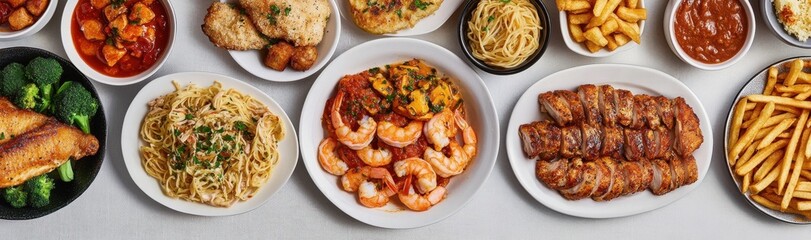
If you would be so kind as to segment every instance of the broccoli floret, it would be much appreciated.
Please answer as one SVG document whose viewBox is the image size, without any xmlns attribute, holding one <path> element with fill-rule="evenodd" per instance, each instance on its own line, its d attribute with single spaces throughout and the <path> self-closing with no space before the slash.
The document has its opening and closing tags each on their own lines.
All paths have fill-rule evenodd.
<svg viewBox="0 0 811 240">
<path fill-rule="evenodd" d="M 44 174 L 37 177 L 30 179 L 25 182 L 25 189 L 29 196 L 29 201 L 30 205 L 37 208 L 45 206 L 49 204 L 51 192 L 55 187 L 53 179 L 52 179 L 46 175 L 48 174 Z"/>
<path fill-rule="evenodd" d="M 22 87 L 22 89 L 15 95 L 14 102 L 17 107 L 24 109 L 32 109 L 36 107 L 38 102 L 40 90 L 35 84 L 31 83 Z"/>
<path fill-rule="evenodd" d="M 3 193 L 5 201 L 15 208 L 21 208 L 26 206 L 27 202 L 28 194 L 19 186 L 14 187 L 9 187 L 5 189 Z"/>
<path fill-rule="evenodd" d="M 71 182 L 74 178 L 74 173 L 72 169 L 72 165 L 70 159 L 63 164 L 58 167 L 57 170 L 59 174 L 60 179 L 64 182 Z"/>
<path fill-rule="evenodd" d="M 78 126 L 84 133 L 90 133 L 89 123 L 91 118 L 95 115 L 99 105 L 98 100 L 93 97 L 91 93 L 80 84 L 75 82 L 65 82 L 59 89 L 54 99 L 54 114 L 65 123 Z"/>
<path fill-rule="evenodd" d="M 41 112 L 49 108 L 51 102 L 51 98 L 53 94 L 54 86 L 60 80 L 63 70 L 59 62 L 54 59 L 38 57 L 29 62 L 25 69 L 25 73 L 28 78 L 39 87 L 41 92 L 37 111 Z"/>
<path fill-rule="evenodd" d="M 15 96 L 26 83 L 27 81 L 24 70 L 24 65 L 17 63 L 12 63 L 4 67 L 0 75 L 0 95 L 5 96 L 11 97 Z"/>
</svg>

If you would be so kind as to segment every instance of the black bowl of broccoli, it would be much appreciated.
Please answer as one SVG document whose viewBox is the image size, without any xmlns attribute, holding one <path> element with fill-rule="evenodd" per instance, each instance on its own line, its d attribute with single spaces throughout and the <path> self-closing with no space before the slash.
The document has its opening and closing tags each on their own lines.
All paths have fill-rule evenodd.
<svg viewBox="0 0 811 240">
<path fill-rule="evenodd" d="M 97 92 L 92 84 L 72 63 L 53 53 L 41 49 L 25 47 L 0 48 L 0 95 L 11 100 L 20 108 L 27 108 L 55 118 L 66 124 L 72 125 L 95 136 L 99 142 L 98 152 L 94 155 L 68 161 L 67 168 L 61 166 L 50 173 L 31 179 L 14 189 L 0 189 L 0 219 L 17 220 L 33 219 L 45 216 L 66 206 L 76 199 L 91 185 L 102 165 L 106 149 L 107 127 L 105 115 Z M 7 67 L 23 69 L 27 82 L 11 82 L 15 71 L 19 75 L 20 71 L 8 70 L 9 79 L 3 76 L 2 70 Z M 34 98 L 28 97 L 35 89 L 38 95 Z M 45 199 L 41 198 L 47 190 L 51 194 Z M 65 104 L 74 102 L 87 102 L 90 104 Z M 70 174 L 70 181 L 65 181 L 65 174 Z M 8 95 L 28 95 L 25 97 L 7 96 Z M 27 195 L 24 201 L 20 199 L 20 195 Z M 63 169 L 67 169 L 69 173 L 64 173 Z M 30 74 L 33 70 L 37 74 Z M 25 206 L 13 206 L 20 204 Z"/>
</svg>

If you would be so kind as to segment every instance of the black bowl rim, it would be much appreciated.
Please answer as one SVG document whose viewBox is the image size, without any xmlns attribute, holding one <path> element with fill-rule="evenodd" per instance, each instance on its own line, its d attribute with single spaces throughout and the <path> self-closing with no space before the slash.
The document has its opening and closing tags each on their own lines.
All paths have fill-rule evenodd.
<svg viewBox="0 0 811 240">
<path fill-rule="evenodd" d="M 82 83 L 84 87 L 88 88 L 93 96 L 100 101 L 97 113 L 93 118 L 99 118 L 104 123 L 103 130 L 103 138 L 99 138 L 99 149 L 95 156 L 97 156 L 99 163 L 94 165 L 90 174 L 90 181 L 87 185 L 79 187 L 78 192 L 69 198 L 62 204 L 46 210 L 29 215 L 21 216 L 12 216 L 0 215 L 0 219 L 9 220 L 30 220 L 46 216 L 59 210 L 70 204 L 85 192 L 95 180 L 104 162 L 106 156 L 106 152 L 108 127 L 107 121 L 102 101 L 98 94 L 97 90 L 91 81 L 68 60 L 52 52 L 42 49 L 30 47 L 11 47 L 0 49 L 0 52 L 7 51 L 29 51 L 38 56 L 45 56 L 56 59 L 65 67 L 69 68 L 70 71 L 75 71 L 81 78 L 71 80 Z M 94 133 L 98 139 L 98 133 Z"/>
<path fill-rule="evenodd" d="M 518 66 L 511 68 L 503 68 L 490 66 L 486 64 L 472 55 L 471 50 L 466 37 L 468 30 L 466 24 L 472 13 L 474 7 L 481 0 L 468 0 L 463 9 L 458 26 L 458 40 L 467 59 L 477 67 L 489 73 L 500 75 L 509 75 L 521 72 L 534 65 L 546 51 L 549 41 L 549 36 L 551 31 L 550 26 L 551 26 L 549 14 L 542 0 L 529 0 L 539 12 L 542 28 L 542 36 L 538 41 L 542 41 L 541 46 L 525 62 Z"/>
</svg>

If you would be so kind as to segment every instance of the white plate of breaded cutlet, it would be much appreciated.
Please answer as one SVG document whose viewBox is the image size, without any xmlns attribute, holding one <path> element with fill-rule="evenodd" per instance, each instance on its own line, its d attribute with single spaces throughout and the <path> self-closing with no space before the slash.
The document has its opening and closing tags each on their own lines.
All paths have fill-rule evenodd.
<svg viewBox="0 0 811 240">
<path fill-rule="evenodd" d="M 341 22 L 336 4 L 331 0 L 222 0 L 214 3 L 209 7 L 202 26 L 203 31 L 215 46 L 228 50 L 233 59 L 244 69 L 257 77 L 271 81 L 284 82 L 296 81 L 308 77 L 322 68 L 331 58 L 337 47 L 341 30 Z"/>
</svg>

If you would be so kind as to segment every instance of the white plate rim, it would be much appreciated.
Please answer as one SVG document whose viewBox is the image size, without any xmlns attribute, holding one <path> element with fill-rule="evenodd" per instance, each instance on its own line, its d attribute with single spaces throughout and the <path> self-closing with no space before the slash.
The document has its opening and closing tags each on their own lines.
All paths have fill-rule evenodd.
<svg viewBox="0 0 811 240">
<path fill-rule="evenodd" d="M 536 200 L 547 207 L 560 213 L 583 218 L 614 218 L 634 215 L 658 209 L 676 201 L 687 195 L 700 185 L 705 178 L 712 161 L 713 141 L 712 129 L 708 115 L 703 105 L 692 91 L 680 81 L 665 73 L 655 69 L 639 66 L 620 64 L 592 64 L 562 70 L 545 77 L 535 83 L 521 96 L 513 109 L 506 133 L 506 149 L 511 167 L 517 179 L 524 189 Z M 518 138 L 518 127 L 522 124 L 540 119 L 525 119 L 519 116 L 523 102 L 529 101 L 534 102 L 539 93 L 550 90 L 546 85 L 555 84 L 549 82 L 559 81 L 569 75 L 587 72 L 596 72 L 605 73 L 610 70 L 609 74 L 617 74 L 621 71 L 628 71 L 651 74 L 644 78 L 624 80 L 613 77 L 606 77 L 612 80 L 576 80 L 570 79 L 557 85 L 570 85 L 568 89 L 572 89 L 581 84 L 635 84 L 642 88 L 655 89 L 667 88 L 661 85 L 667 85 L 678 88 L 670 91 L 680 92 L 676 95 L 667 95 L 668 99 L 681 95 L 694 110 L 700 121 L 700 125 L 704 138 L 704 142 L 694 154 L 698 162 L 699 179 L 694 183 L 680 188 L 663 196 L 654 196 L 647 190 L 643 192 L 600 203 L 587 199 L 576 201 L 565 200 L 556 192 L 547 188 L 535 178 L 534 170 L 535 160 L 527 158 L 524 154 Z M 642 201 L 653 201 L 652 206 L 613 210 L 619 201 L 635 203 Z M 579 209 L 576 204 L 594 204 L 586 209 Z M 527 161 L 531 161 L 532 168 L 528 169 L 525 165 Z M 649 92 L 633 92 L 636 94 Z M 611 211 L 604 211 L 607 207 Z M 656 79 L 649 78 L 654 75 Z M 532 108 L 537 110 L 537 105 Z"/>
<path fill-rule="evenodd" d="M 309 69 L 305 71 L 296 71 L 288 67 L 282 72 L 271 69 L 264 65 L 261 61 L 264 51 L 254 50 L 241 51 L 229 50 L 228 53 L 236 63 L 246 71 L 255 76 L 262 79 L 275 82 L 291 82 L 300 80 L 308 77 L 316 73 L 330 61 L 335 52 L 342 33 L 342 27 L 341 18 L 334 15 L 339 11 L 334 0 L 325 0 L 330 3 L 331 14 L 326 27 L 324 37 L 319 45 L 328 44 L 328 51 L 322 55 L 323 51 L 319 51 L 318 58 L 315 64 Z M 330 44 L 325 40 L 329 37 L 335 38 Z M 256 57 L 257 54 L 261 56 L 258 60 Z M 226 0 L 219 0 L 225 2 L 229 2 Z M 334 29 L 329 28 L 334 27 Z"/>
<path fill-rule="evenodd" d="M 466 0 L 444 0 L 439 9 L 432 14 L 422 19 L 415 24 L 414 27 L 401 30 L 394 33 L 381 34 L 381 36 L 400 37 L 423 35 L 434 31 L 438 29 L 447 22 L 456 11 Z M 365 33 L 365 31 L 361 29 L 355 24 L 350 12 L 349 7 L 348 0 L 333 0 L 338 2 L 341 17 L 352 23 L 355 28 Z M 451 7 L 445 6 L 447 5 L 454 5 Z"/>
<path fill-rule="evenodd" d="M 121 144 L 123 160 L 130 176 L 135 184 L 150 198 L 166 207 L 182 213 L 201 216 L 227 216 L 245 213 L 256 209 L 262 206 L 276 193 L 282 189 L 292 175 L 298 161 L 298 138 L 294 127 L 287 114 L 277 102 L 261 90 L 247 83 L 225 75 L 205 72 L 182 72 L 166 75 L 158 78 L 145 85 L 133 99 L 127 111 L 122 125 Z M 141 159 L 138 149 L 143 143 L 139 136 L 139 132 L 142 120 L 147 111 L 146 104 L 154 98 L 173 92 L 173 86 L 171 82 L 177 80 L 183 87 L 192 82 L 201 87 L 209 86 L 215 80 L 220 82 L 225 90 L 233 88 L 250 95 L 266 105 L 272 113 L 281 118 L 285 133 L 285 137 L 279 144 L 282 156 L 268 181 L 253 198 L 243 202 L 239 202 L 228 208 L 223 208 L 171 198 L 165 195 L 161 190 L 156 180 L 145 173 L 141 164 Z M 155 89 L 165 89 L 165 91 L 150 91 Z M 245 207 L 239 207 L 248 203 L 252 205 Z M 272 187 L 273 181 L 276 181 L 276 187 Z"/>
<path fill-rule="evenodd" d="M 395 229 L 405 229 L 421 227 L 433 224 L 452 216 L 467 205 L 480 190 L 491 174 L 497 159 L 500 137 L 500 132 L 495 106 L 488 89 L 476 72 L 450 51 L 438 45 L 422 40 L 410 38 L 383 38 L 366 42 L 350 49 L 339 56 L 322 72 L 309 91 L 303 107 L 300 125 L 302 160 L 312 180 L 326 198 L 342 211 L 357 220 L 376 227 Z M 315 151 L 323 133 L 320 122 L 324 103 L 331 93 L 340 76 L 387 64 L 391 62 L 381 62 L 374 65 L 365 65 L 356 69 L 342 69 L 334 64 L 346 59 L 356 59 L 355 56 L 364 56 L 368 58 L 383 56 L 391 56 L 393 52 L 401 52 L 395 57 L 401 60 L 434 56 L 436 58 L 443 58 L 444 63 L 429 61 L 431 65 L 437 68 L 446 75 L 452 76 L 458 81 L 462 81 L 458 75 L 453 75 L 450 71 L 462 72 L 467 76 L 465 85 L 474 85 L 482 95 L 476 100 L 487 109 L 475 109 L 471 106 L 467 106 L 468 116 L 475 111 L 482 115 L 480 122 L 489 122 L 491 134 L 485 135 L 483 127 L 477 129 L 480 151 L 473 164 L 463 174 L 456 177 L 465 181 L 462 185 L 469 185 L 469 195 L 456 206 L 446 206 L 453 192 L 444 201 L 425 212 L 402 211 L 394 213 L 388 212 L 385 221 L 374 221 L 374 216 L 364 214 L 380 214 L 383 210 L 365 208 L 355 201 L 347 203 L 330 194 L 332 190 L 350 195 L 339 188 L 336 177 L 324 172 L 317 160 Z M 423 222 L 405 222 L 421 218 L 439 208 L 453 208 L 440 213 L 434 213 L 431 218 Z M 429 49 L 427 55 L 409 50 L 398 45 L 420 46 L 420 49 Z M 318 90 L 327 88 L 329 95 L 321 96 L 318 100 L 314 97 Z M 480 147 L 485 146 L 484 142 L 493 143 L 488 151 Z M 454 188 L 453 184 L 461 180 L 451 182 L 449 190 Z M 326 175 L 332 182 L 321 180 Z M 489 136 L 490 140 L 482 140 L 482 136 Z M 463 93 L 474 91 L 468 87 Z M 472 171 L 476 171 L 480 175 L 472 176 Z M 478 124 L 471 119 L 472 126 Z M 377 49 L 377 51 L 368 51 L 368 49 Z M 308 124 L 317 124 L 317 128 Z M 456 69 L 446 69 L 451 66 Z"/>
</svg>

